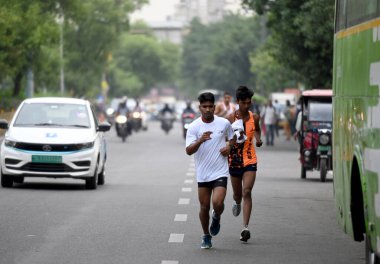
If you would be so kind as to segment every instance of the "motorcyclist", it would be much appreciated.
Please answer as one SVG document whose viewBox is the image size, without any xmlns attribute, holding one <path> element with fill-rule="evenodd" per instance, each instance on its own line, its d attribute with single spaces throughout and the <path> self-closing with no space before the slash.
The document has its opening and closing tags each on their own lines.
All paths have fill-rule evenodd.
<svg viewBox="0 0 380 264">
<path fill-rule="evenodd" d="M 185 139 L 186 137 L 187 129 L 189 124 L 196 118 L 196 113 L 191 106 L 192 102 L 189 100 L 187 101 L 186 102 L 186 107 L 183 111 L 181 117 L 182 124 L 183 130 L 183 135 Z"/>
<path fill-rule="evenodd" d="M 192 102 L 189 100 L 187 101 L 186 102 L 186 108 L 183 110 L 183 114 L 186 114 L 191 113 L 195 115 L 196 113 L 193 109 L 191 105 Z"/>
<path fill-rule="evenodd" d="M 130 112 L 128 108 L 127 103 L 128 98 L 125 96 L 124 96 L 119 103 L 118 107 L 116 111 L 115 116 L 122 115 L 126 116 L 128 118 L 130 114 Z M 118 126 L 117 125 L 115 126 L 118 137 L 120 135 Z"/>
<path fill-rule="evenodd" d="M 168 134 L 168 132 L 172 127 L 172 126 L 174 119 L 174 111 L 169 106 L 169 104 L 165 103 L 163 110 L 162 108 L 160 112 L 161 124 L 161 128 L 164 129 Z"/>
</svg>

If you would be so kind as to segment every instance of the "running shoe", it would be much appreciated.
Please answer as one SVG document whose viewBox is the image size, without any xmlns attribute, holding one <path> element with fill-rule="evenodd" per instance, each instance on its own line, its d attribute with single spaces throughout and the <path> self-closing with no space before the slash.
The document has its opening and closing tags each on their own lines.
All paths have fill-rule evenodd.
<svg viewBox="0 0 380 264">
<path fill-rule="evenodd" d="M 213 209 L 212 216 L 212 222 L 210 226 L 210 234 L 213 236 L 215 236 L 219 233 L 220 229 L 220 215 L 219 218 L 216 218 L 214 210 Z"/>
<path fill-rule="evenodd" d="M 250 238 L 250 232 L 246 226 L 241 232 L 241 234 L 240 241 L 245 242 L 247 242 Z"/>
<path fill-rule="evenodd" d="M 212 236 L 208 234 L 204 235 L 203 234 L 202 239 L 201 248 L 204 249 L 208 249 L 212 248 L 212 244 L 211 242 Z"/>
<path fill-rule="evenodd" d="M 241 211 L 241 204 L 236 204 L 238 203 L 234 202 L 232 208 L 232 212 L 235 217 L 239 216 L 239 215 Z"/>
</svg>

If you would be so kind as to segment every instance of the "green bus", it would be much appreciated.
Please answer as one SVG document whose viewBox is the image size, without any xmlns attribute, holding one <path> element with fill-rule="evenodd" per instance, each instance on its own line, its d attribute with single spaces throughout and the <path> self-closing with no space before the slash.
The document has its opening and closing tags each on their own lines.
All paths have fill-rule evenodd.
<svg viewBox="0 0 380 264">
<path fill-rule="evenodd" d="M 334 45 L 333 86 L 333 149 L 334 191 L 337 215 L 338 221 L 346 233 L 352 236 L 355 241 L 366 241 L 366 263 L 380 263 L 380 109 L 379 95 L 380 85 L 380 0 L 336 0 L 336 7 Z"/>
</svg>

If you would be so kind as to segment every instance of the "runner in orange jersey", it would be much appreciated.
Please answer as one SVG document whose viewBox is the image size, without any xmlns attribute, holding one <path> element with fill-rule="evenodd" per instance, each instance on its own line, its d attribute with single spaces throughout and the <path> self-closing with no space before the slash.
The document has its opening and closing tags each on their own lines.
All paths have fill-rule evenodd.
<svg viewBox="0 0 380 264">
<path fill-rule="evenodd" d="M 252 209 L 252 200 L 251 193 L 255 182 L 257 167 L 257 159 L 254 145 L 254 138 L 258 147 L 262 146 L 260 123 L 259 124 L 260 116 L 250 111 L 249 112 L 252 102 L 251 100 L 254 92 L 245 86 L 239 86 L 236 90 L 236 98 L 239 109 L 227 117 L 232 124 L 234 131 L 237 136 L 237 141 L 232 147 L 229 156 L 229 170 L 231 177 L 231 182 L 233 189 L 233 196 L 234 202 L 232 210 L 234 216 L 239 216 L 241 209 L 241 203 L 243 199 L 243 229 L 241 233 L 240 241 L 247 242 L 250 237 L 250 232 L 248 228 Z"/>
</svg>

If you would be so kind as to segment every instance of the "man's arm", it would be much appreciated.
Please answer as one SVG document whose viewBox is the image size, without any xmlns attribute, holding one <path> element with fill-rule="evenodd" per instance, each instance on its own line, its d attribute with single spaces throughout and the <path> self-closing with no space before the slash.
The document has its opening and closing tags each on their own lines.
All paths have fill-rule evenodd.
<svg viewBox="0 0 380 264">
<path fill-rule="evenodd" d="M 191 144 L 187 147 L 186 148 L 186 153 L 189 155 L 191 155 L 198 151 L 199 147 L 206 141 L 211 139 L 211 136 L 209 136 L 213 133 L 210 131 L 208 131 L 203 133 L 201 138 L 198 139 L 198 140 Z"/>
<path fill-rule="evenodd" d="M 260 116 L 254 113 L 253 115 L 255 127 L 254 136 L 256 140 L 256 146 L 260 148 L 263 143 L 261 139 L 261 133 L 260 120 Z"/>
</svg>

